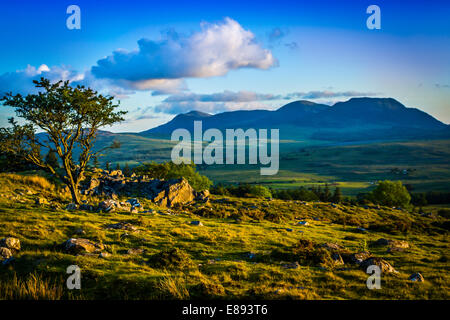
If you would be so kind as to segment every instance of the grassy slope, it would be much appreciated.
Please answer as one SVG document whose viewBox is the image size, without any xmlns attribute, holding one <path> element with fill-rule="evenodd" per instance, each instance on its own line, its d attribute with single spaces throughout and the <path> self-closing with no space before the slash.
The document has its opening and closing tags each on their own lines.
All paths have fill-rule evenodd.
<svg viewBox="0 0 450 320">
<path fill-rule="evenodd" d="M 15 297 L 105 299 L 109 298 L 132 299 L 240 298 L 349 299 L 449 299 L 450 288 L 449 263 L 441 258 L 449 253 L 449 238 L 443 230 L 432 226 L 432 222 L 440 224 L 446 220 L 442 217 L 428 218 L 389 208 L 371 209 L 341 206 L 333 208 L 328 204 L 319 203 L 306 205 L 296 202 L 230 198 L 228 204 L 212 201 L 212 213 L 242 217 L 239 224 L 230 218 L 200 217 L 194 214 L 199 208 L 187 207 L 178 211 L 179 215 L 113 213 L 103 214 L 53 209 L 48 205 L 36 206 L 33 200 L 40 195 L 56 203 L 68 201 L 67 195 L 40 181 L 20 181 L 2 173 L 0 177 L 0 237 L 8 235 L 15 236 L 21 240 L 23 249 L 16 256 L 17 262 L 9 268 L 0 266 L 0 299 Z M 319 243 L 336 241 L 355 253 L 366 242 L 371 252 L 388 260 L 400 273 L 382 276 L 382 290 L 367 290 L 366 285 L 367 274 L 354 266 L 347 266 L 349 270 L 340 271 L 333 268 L 323 270 L 316 266 L 302 266 L 294 270 L 282 268 L 282 260 L 269 258 L 273 249 L 287 250 L 301 239 L 309 239 Z M 63 253 L 56 245 L 73 236 L 77 228 L 82 228 L 86 233 L 83 237 L 108 245 L 109 258 L 104 259 L 93 256 L 75 256 Z M 169 248 L 178 248 L 192 259 L 193 265 L 188 269 L 154 267 L 145 263 L 154 254 Z M 386 247 L 374 247 L 371 241 L 381 238 L 407 239 L 412 247 L 405 252 L 386 254 Z M 82 269 L 82 290 L 69 292 L 65 287 L 66 268 L 74 263 Z M 121 237 L 126 231 L 105 229 L 105 224 L 127 221 L 138 227 L 139 231 L 129 233 L 128 237 Z M 393 234 L 371 231 L 365 234 L 355 232 L 356 225 L 368 228 L 387 223 Z M 413 223 L 409 233 L 395 232 L 391 225 L 395 221 Z M 426 283 L 412 283 L 406 279 L 412 272 L 421 272 L 426 279 Z M 131 248 L 145 248 L 145 253 L 130 256 L 124 253 Z M 273 216 L 273 221 L 256 219 L 264 210 Z M 295 226 L 295 217 L 309 221 L 310 226 Z M 153 208 L 161 212 L 167 211 L 141 199 L 146 209 Z M 40 282 L 43 286 L 30 293 L 27 284 Z M 189 225 L 190 220 L 201 220 L 205 226 Z M 247 257 L 248 252 L 256 253 L 255 258 Z"/>
</svg>

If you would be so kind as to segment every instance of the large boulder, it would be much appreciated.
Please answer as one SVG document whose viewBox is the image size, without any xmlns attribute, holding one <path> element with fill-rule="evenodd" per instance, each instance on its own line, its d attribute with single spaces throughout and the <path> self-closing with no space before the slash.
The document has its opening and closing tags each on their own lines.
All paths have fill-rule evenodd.
<svg viewBox="0 0 450 320">
<path fill-rule="evenodd" d="M 62 244 L 63 250 L 68 253 L 74 254 L 93 253 L 102 251 L 105 247 L 101 244 L 99 244 L 89 241 L 91 240 L 80 238 L 71 238 L 66 241 Z"/>
<path fill-rule="evenodd" d="M 362 262 L 360 265 L 366 271 L 369 266 L 374 265 L 378 266 L 381 270 L 382 273 L 389 273 L 393 272 L 395 273 L 397 272 L 392 265 L 391 266 L 388 262 L 381 258 L 375 257 L 370 257 Z"/>
<path fill-rule="evenodd" d="M 20 240 L 16 238 L 12 237 L 7 237 L 0 240 L 0 247 L 4 247 L 9 249 L 12 250 L 19 251 L 21 248 L 20 244 Z"/>
<path fill-rule="evenodd" d="M 194 200 L 195 196 L 194 190 L 189 184 L 187 180 L 183 178 L 175 180 L 168 180 L 162 188 L 162 189 L 152 200 L 159 205 L 169 207 L 171 207 L 176 204 L 182 204 L 190 202 Z"/>
</svg>

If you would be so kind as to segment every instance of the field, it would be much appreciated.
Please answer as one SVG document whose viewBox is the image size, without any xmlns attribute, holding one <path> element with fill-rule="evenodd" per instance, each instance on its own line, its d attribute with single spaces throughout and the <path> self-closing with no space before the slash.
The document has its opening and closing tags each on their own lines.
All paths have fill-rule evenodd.
<svg viewBox="0 0 450 320">
<path fill-rule="evenodd" d="M 294 188 L 302 186 L 306 187 L 328 183 L 334 186 L 339 186 L 345 195 L 354 196 L 359 193 L 369 191 L 378 180 L 399 180 L 413 188 L 411 192 L 442 191 L 450 190 L 450 140 L 436 140 L 401 142 L 380 142 L 367 144 L 335 145 L 326 144 L 310 140 L 295 141 L 291 140 L 280 141 L 280 170 L 275 176 L 260 176 L 260 165 L 198 165 L 199 171 L 210 178 L 215 183 L 237 183 L 242 182 L 262 184 L 274 188 Z M 131 167 L 147 161 L 161 162 L 170 160 L 170 152 L 175 143 L 166 139 L 155 137 L 151 138 L 128 134 L 99 136 L 99 148 L 109 144 L 114 140 L 122 141 L 122 148 L 110 150 L 105 156 L 100 158 L 102 167 L 108 160 L 113 169 L 118 162 L 123 167 L 127 162 Z"/>
<path fill-rule="evenodd" d="M 132 214 L 128 212 L 100 213 L 79 210 L 71 211 L 63 209 L 70 202 L 67 194 L 44 178 L 0 174 L 0 237 L 11 236 L 20 239 L 22 248 L 15 256 L 14 263 L 0 267 L 0 299 L 191 299 L 195 298 L 222 299 L 448 299 L 450 295 L 448 217 L 448 209 L 443 206 L 426 208 L 427 215 L 384 207 L 334 206 L 328 203 L 213 197 L 209 203 L 197 203 L 170 210 L 158 207 L 144 199 L 140 199 L 146 211 Z M 368 290 L 366 284 L 368 273 L 353 263 L 337 264 L 321 246 L 326 243 L 341 244 L 340 255 L 367 251 L 389 262 L 399 273 L 382 273 L 381 290 Z M 74 255 L 65 252 L 59 244 L 73 237 L 82 237 L 106 246 L 101 257 L 97 254 Z M 68 290 L 65 285 L 66 267 L 77 264 L 81 270 L 81 290 Z M 381 238 L 408 241 L 409 249 L 387 252 L 387 247 L 374 243 Z M 133 226 L 135 230 L 108 229 L 107 225 L 121 222 Z M 420 271 L 426 282 L 411 282 L 407 277 Z M 49 204 L 35 204 L 35 198 L 46 198 Z M 201 221 L 202 225 L 192 225 L 190 221 Z M 306 221 L 309 225 L 298 225 L 298 221 Z"/>
</svg>

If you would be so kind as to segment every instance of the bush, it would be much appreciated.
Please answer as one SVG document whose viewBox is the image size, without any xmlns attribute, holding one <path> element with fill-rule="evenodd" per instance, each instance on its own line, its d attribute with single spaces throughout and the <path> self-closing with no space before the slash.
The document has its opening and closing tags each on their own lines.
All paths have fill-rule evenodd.
<svg viewBox="0 0 450 320">
<path fill-rule="evenodd" d="M 384 181 L 379 181 L 377 186 L 371 193 L 367 194 L 366 199 L 376 204 L 387 206 L 396 206 L 405 207 L 409 205 L 411 198 L 410 194 L 400 181 L 393 182 L 393 181 L 386 180 Z"/>
<path fill-rule="evenodd" d="M 236 186 L 232 185 L 228 186 L 219 185 L 215 187 L 211 188 L 211 193 L 221 195 L 231 195 L 236 197 L 257 198 L 271 198 L 272 194 L 270 190 L 264 186 L 256 185 L 244 184 L 240 184 Z"/>
<path fill-rule="evenodd" d="M 152 178 L 157 179 L 162 179 L 166 180 L 171 179 L 178 179 L 184 177 L 197 192 L 209 189 L 212 183 L 207 177 L 202 175 L 197 172 L 194 164 L 175 164 L 172 162 L 168 162 L 159 164 L 154 162 L 146 163 L 133 169 L 134 173 L 142 175 L 147 175 Z"/>
</svg>

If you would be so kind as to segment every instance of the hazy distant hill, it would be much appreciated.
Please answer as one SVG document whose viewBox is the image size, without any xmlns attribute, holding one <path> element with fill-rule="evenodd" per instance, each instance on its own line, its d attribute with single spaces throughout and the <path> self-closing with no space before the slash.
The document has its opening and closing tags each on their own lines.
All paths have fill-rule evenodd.
<svg viewBox="0 0 450 320">
<path fill-rule="evenodd" d="M 345 102 L 339 102 L 331 106 L 303 100 L 289 103 L 274 111 L 263 110 L 241 111 L 226 112 L 212 115 L 196 111 L 178 115 L 172 120 L 165 124 L 140 133 L 140 135 L 147 136 L 154 134 L 163 134 L 170 135 L 172 131 L 178 128 L 185 128 L 192 132 L 194 120 L 202 120 L 204 130 L 208 128 L 224 129 L 229 128 L 279 128 L 281 137 L 285 139 L 295 139 L 300 137 L 318 140 L 339 141 L 394 140 L 398 139 L 435 138 L 443 138 L 450 137 L 450 127 L 434 118 L 428 114 L 416 108 L 408 108 L 393 98 L 353 98 Z"/>
</svg>

